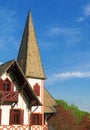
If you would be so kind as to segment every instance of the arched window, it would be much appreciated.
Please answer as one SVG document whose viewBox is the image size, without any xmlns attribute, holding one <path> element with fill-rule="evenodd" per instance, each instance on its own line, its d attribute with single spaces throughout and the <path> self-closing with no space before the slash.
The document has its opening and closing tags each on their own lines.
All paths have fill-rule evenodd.
<svg viewBox="0 0 90 130">
<path fill-rule="evenodd" d="M 40 87 L 38 83 L 36 83 L 33 88 L 34 88 L 34 92 L 35 92 L 37 96 L 40 96 Z"/>
<path fill-rule="evenodd" d="M 10 91 L 11 89 L 11 83 L 7 77 L 4 81 L 4 83 L 3 90 L 6 91 Z"/>
</svg>

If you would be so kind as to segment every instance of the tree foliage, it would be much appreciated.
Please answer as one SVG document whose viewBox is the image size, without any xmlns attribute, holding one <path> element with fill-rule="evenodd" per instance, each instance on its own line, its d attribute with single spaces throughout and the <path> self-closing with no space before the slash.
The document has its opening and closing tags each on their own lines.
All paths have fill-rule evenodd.
<svg viewBox="0 0 90 130">
<path fill-rule="evenodd" d="M 69 105 L 63 100 L 56 100 L 59 105 L 57 108 L 57 114 L 49 120 L 50 124 L 52 125 L 55 130 L 90 130 L 90 114 L 87 112 L 79 110 L 78 107 L 73 105 L 74 104 Z"/>
</svg>

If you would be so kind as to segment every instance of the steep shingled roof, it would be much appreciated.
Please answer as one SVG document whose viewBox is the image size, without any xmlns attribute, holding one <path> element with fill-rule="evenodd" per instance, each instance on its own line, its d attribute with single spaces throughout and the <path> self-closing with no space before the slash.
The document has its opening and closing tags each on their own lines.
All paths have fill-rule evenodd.
<svg viewBox="0 0 90 130">
<path fill-rule="evenodd" d="M 57 106 L 57 104 L 55 100 L 51 95 L 45 88 L 44 91 L 44 112 L 47 113 L 56 113 L 57 111 L 55 107 Z"/>
<path fill-rule="evenodd" d="M 37 41 L 34 28 L 32 17 L 30 12 L 28 15 L 28 16 L 26 24 L 23 35 L 20 48 L 17 60 L 24 73 L 26 77 L 35 78 L 45 79 L 46 78 L 45 75 L 41 60 L 40 55 L 39 49 L 37 43 Z"/>
</svg>

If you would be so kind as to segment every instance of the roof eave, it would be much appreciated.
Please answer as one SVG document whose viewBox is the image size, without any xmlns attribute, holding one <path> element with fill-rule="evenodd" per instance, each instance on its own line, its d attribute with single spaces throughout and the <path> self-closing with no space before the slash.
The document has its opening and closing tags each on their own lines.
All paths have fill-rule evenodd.
<svg viewBox="0 0 90 130">
<path fill-rule="evenodd" d="M 19 84 L 20 86 L 24 91 L 27 95 L 30 102 L 34 101 L 36 102 L 32 105 L 40 105 L 41 107 L 41 104 L 39 100 L 33 91 L 30 85 L 26 79 L 22 71 L 16 61 L 13 61 L 11 65 L 7 68 L 6 72 L 9 73 L 13 74 L 16 78 L 18 78 Z M 17 71 L 15 71 L 16 68 Z M 20 77 L 18 77 L 18 76 L 19 76 Z"/>
</svg>

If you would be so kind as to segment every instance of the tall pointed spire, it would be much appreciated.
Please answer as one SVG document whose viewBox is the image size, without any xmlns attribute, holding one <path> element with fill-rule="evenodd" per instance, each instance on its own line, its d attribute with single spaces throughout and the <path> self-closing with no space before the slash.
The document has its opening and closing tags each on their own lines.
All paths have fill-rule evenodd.
<svg viewBox="0 0 90 130">
<path fill-rule="evenodd" d="M 34 26 L 31 13 L 29 13 L 27 19 L 23 35 L 20 48 L 17 60 L 24 73 L 26 77 L 32 78 L 36 78 L 45 79 L 45 75 L 42 64 L 40 56 L 40 54 L 38 46 L 36 37 L 35 33 Z"/>
</svg>

